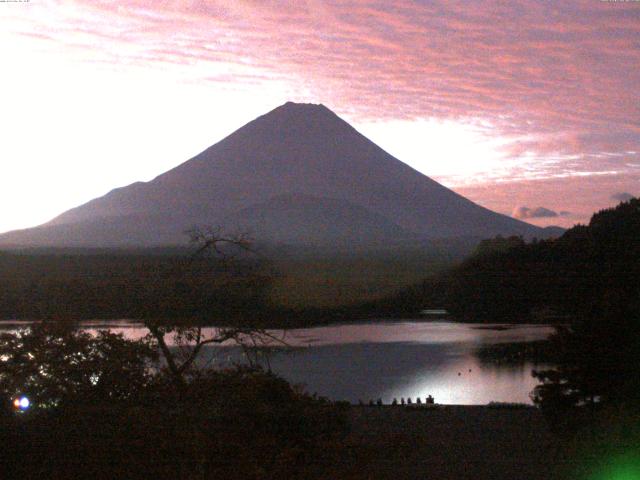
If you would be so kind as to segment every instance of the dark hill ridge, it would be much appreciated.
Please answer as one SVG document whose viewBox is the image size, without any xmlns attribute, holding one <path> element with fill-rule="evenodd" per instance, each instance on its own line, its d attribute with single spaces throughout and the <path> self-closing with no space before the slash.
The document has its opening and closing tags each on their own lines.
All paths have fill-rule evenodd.
<svg viewBox="0 0 640 480">
<path fill-rule="evenodd" d="M 249 123 L 190 160 L 146 183 L 134 183 L 68 211 L 42 226 L 0 236 L 0 245 L 39 246 L 86 246 L 165 245 L 185 242 L 184 231 L 195 224 L 221 225 L 228 230 L 242 229 L 257 236 L 264 235 L 263 241 L 293 241 L 307 244 L 365 242 L 370 235 L 373 243 L 388 241 L 393 243 L 423 239 L 458 237 L 490 237 L 498 234 L 546 237 L 543 229 L 485 209 L 428 178 L 385 152 L 324 106 L 320 105 L 287 103 Z"/>
</svg>

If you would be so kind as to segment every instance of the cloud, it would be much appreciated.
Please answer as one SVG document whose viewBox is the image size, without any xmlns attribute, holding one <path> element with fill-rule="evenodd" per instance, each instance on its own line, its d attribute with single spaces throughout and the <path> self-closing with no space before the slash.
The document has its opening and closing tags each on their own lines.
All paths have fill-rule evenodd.
<svg viewBox="0 0 640 480">
<path fill-rule="evenodd" d="M 558 217 L 535 219 L 537 225 L 558 225 L 568 229 L 577 223 L 587 224 L 594 213 L 605 208 L 610 208 L 612 204 L 611 192 L 634 192 L 640 183 L 640 175 L 600 175 L 598 176 L 580 176 L 522 181 L 514 180 L 497 184 L 478 184 L 454 187 L 456 192 L 495 211 L 509 215 L 514 211 L 514 205 L 542 205 L 559 213 Z M 571 214 L 563 215 L 561 212 L 569 210 Z"/>
<path fill-rule="evenodd" d="M 314 0 L 291 2 L 244 0 L 159 1 L 151 0 L 74 0 L 33 6 L 18 25 L 26 36 L 38 31 L 39 41 L 52 43 L 56 50 L 70 51 L 86 61 L 118 66 L 172 68 L 194 81 L 208 82 L 215 88 L 244 85 L 267 90 L 274 78 L 290 84 L 292 100 L 319 101 L 340 112 L 362 119 L 478 119 L 486 122 L 485 134 L 510 138 L 503 152 L 505 158 L 527 167 L 527 178 L 598 174 L 602 172 L 637 173 L 640 156 L 640 103 L 636 100 L 640 81 L 640 8 L 632 2 L 603 2 L 584 0 L 551 3 L 532 0 L 457 2 L 434 0 L 430 2 L 363 0 L 341 2 Z"/>
<path fill-rule="evenodd" d="M 514 218 L 522 219 L 541 218 L 546 218 L 557 217 L 561 215 L 565 216 L 569 214 L 569 212 L 563 211 L 559 214 L 558 212 L 542 207 L 532 208 L 534 209 L 523 206 L 520 206 L 515 208 L 512 214 Z"/>
<path fill-rule="evenodd" d="M 625 192 L 618 192 L 620 193 L 616 193 L 611 196 L 611 199 L 620 202 L 626 202 L 634 198 L 634 196 L 629 193 Z"/>
</svg>

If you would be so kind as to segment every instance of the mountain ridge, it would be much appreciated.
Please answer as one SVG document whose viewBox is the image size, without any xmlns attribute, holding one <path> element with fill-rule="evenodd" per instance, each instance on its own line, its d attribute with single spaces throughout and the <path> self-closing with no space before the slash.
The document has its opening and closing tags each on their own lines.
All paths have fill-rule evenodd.
<svg viewBox="0 0 640 480">
<path fill-rule="evenodd" d="M 105 195 L 65 212 L 42 226 L 0 235 L 0 245 L 16 244 L 24 246 L 56 246 L 153 245 L 182 243 L 186 239 L 182 232 L 196 224 L 221 225 L 232 229 L 243 223 L 240 212 L 266 204 L 274 197 L 289 195 L 317 198 L 325 204 L 352 211 L 351 204 L 372 213 L 358 217 L 381 225 L 362 228 L 366 231 L 386 230 L 382 220 L 376 222 L 374 218 L 383 218 L 411 237 L 428 238 L 473 237 L 484 238 L 497 235 L 547 236 L 543 229 L 491 211 L 472 202 L 417 171 L 384 151 L 323 105 L 288 102 L 250 122 L 192 158 L 146 182 L 139 182 L 115 189 Z M 334 235 L 334 241 L 363 243 L 357 235 L 345 228 L 344 235 Z M 296 224 L 281 223 L 280 228 L 296 229 Z M 318 210 L 309 207 L 309 216 L 318 216 Z M 318 220 L 317 231 L 327 227 Z M 336 215 L 327 214 L 327 218 L 337 219 Z M 305 229 L 313 233 L 309 223 Z"/>
</svg>

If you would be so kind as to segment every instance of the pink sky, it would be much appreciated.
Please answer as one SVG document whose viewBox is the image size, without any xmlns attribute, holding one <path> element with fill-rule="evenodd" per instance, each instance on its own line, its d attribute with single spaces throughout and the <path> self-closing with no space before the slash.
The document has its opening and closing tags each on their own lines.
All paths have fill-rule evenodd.
<svg viewBox="0 0 640 480">
<path fill-rule="evenodd" d="M 567 226 L 587 221 L 592 211 L 612 205 L 626 193 L 640 195 L 640 2 L 572 1 L 339 1 L 196 1 L 192 0 L 50 1 L 32 0 L 28 3 L 0 3 L 0 58 L 4 67 L 0 98 L 4 106 L 0 126 L 10 140 L 0 147 L 0 200 L 17 205 L 10 217 L 0 219 L 0 231 L 34 224 L 121 185 L 150 178 L 179 163 L 256 116 L 288 100 L 324 103 L 398 158 L 475 201 L 503 213 L 521 215 L 534 224 Z M 43 206 L 42 197 L 58 199 Z M 41 181 L 34 182 L 34 172 L 39 172 Z"/>
</svg>

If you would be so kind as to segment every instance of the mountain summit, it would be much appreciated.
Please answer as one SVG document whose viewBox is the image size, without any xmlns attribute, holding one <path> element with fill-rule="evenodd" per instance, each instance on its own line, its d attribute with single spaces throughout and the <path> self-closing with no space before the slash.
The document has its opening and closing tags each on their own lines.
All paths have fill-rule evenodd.
<svg viewBox="0 0 640 480">
<path fill-rule="evenodd" d="M 228 231 L 241 230 L 264 242 L 312 245 L 352 244 L 377 246 L 407 241 L 459 237 L 489 237 L 497 235 L 545 236 L 543 229 L 488 210 L 453 192 L 393 157 L 373 143 L 323 105 L 287 103 L 249 123 L 188 161 L 146 183 L 140 182 L 118 189 L 62 214 L 45 225 L 0 236 L 0 245 L 101 247 L 110 246 L 143 246 L 177 244 L 185 241 L 184 231 L 195 225 L 220 225 Z"/>
</svg>

